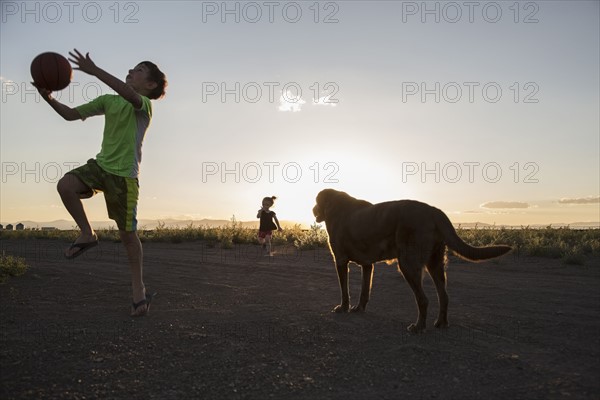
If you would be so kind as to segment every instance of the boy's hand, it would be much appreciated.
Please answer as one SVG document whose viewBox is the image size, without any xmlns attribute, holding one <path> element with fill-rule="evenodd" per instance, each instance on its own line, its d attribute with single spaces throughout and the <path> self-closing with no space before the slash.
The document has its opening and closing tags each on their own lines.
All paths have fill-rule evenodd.
<svg viewBox="0 0 600 400">
<path fill-rule="evenodd" d="M 41 96 L 44 100 L 49 101 L 51 98 L 51 91 L 44 88 L 38 86 L 33 82 L 31 82 L 31 83 L 38 91 Z"/>
<path fill-rule="evenodd" d="M 69 51 L 69 55 L 73 58 L 69 58 L 69 62 L 70 61 L 78 66 L 73 69 L 79 70 L 86 73 L 94 76 L 98 68 L 94 62 L 90 59 L 89 52 L 84 56 L 76 49 L 74 49 L 74 53 Z"/>
<path fill-rule="evenodd" d="M 140 110 L 143 104 L 141 95 L 131 86 L 100 68 L 93 62 L 88 53 L 84 56 L 75 48 L 73 52 L 69 52 L 70 58 L 68 60 L 77 65 L 76 69 L 96 77 L 97 78 L 107 85 L 127 101 L 133 105 L 136 110 Z"/>
<path fill-rule="evenodd" d="M 51 96 L 52 91 L 44 88 L 40 87 L 33 82 L 30 83 L 36 88 L 43 99 L 61 116 L 67 121 L 80 120 L 81 116 L 77 110 L 63 104 L 58 101 Z"/>
</svg>

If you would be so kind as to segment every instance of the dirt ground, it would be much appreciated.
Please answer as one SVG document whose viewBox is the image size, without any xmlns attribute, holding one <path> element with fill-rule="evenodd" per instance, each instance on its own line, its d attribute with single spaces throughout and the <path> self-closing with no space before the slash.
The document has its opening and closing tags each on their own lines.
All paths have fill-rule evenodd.
<svg viewBox="0 0 600 400">
<path fill-rule="evenodd" d="M 433 283 L 426 277 L 426 292 L 430 300 L 427 332 L 413 336 L 405 328 L 417 318 L 412 292 L 394 266 L 376 265 L 372 298 L 365 314 L 334 314 L 329 311 L 339 302 L 339 290 L 331 257 L 326 250 L 302 251 L 279 247 L 274 257 L 260 256 L 257 246 L 241 245 L 227 251 L 204 243 L 145 243 L 145 283 L 149 290 L 158 292 L 147 318 L 129 318 L 130 291 L 129 272 L 121 244 L 104 242 L 77 260 L 67 261 L 60 256 L 65 243 L 43 240 L 0 241 L 2 251 L 24 257 L 31 266 L 27 274 L 0 285 L 1 321 L 0 348 L 1 383 L 0 399 L 24 398 L 255 399 L 598 399 L 600 395 L 600 259 L 588 260 L 585 266 L 562 265 L 560 261 L 507 255 L 502 259 L 474 265 L 453 258 L 449 266 L 450 328 L 441 331 L 433 327 L 438 308 Z M 360 281 L 359 267 L 351 266 L 352 299 L 357 301 Z"/>
</svg>

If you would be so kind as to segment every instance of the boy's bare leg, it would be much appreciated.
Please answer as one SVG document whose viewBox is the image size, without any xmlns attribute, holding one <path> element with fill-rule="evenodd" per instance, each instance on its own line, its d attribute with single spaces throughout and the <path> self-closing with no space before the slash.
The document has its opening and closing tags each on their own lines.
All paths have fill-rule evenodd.
<svg viewBox="0 0 600 400">
<path fill-rule="evenodd" d="M 87 243 L 98 239 L 90 224 L 84 209 L 81 199 L 91 197 L 90 189 L 76 176 L 72 174 L 67 174 L 60 179 L 57 185 L 57 189 L 60 195 L 61 199 L 67 210 L 81 230 L 80 236 L 76 239 L 75 243 Z M 68 249 L 65 254 L 69 256 L 78 250 L 76 249 Z"/>
<path fill-rule="evenodd" d="M 135 231 L 130 232 L 119 230 L 121 240 L 125 247 L 130 267 L 132 280 L 132 298 L 134 303 L 137 303 L 145 299 L 145 288 L 142 277 L 143 252 L 141 243 L 137 234 Z M 144 314 L 147 310 L 147 305 L 142 305 L 135 310 L 132 309 L 132 315 L 139 315 Z"/>
</svg>

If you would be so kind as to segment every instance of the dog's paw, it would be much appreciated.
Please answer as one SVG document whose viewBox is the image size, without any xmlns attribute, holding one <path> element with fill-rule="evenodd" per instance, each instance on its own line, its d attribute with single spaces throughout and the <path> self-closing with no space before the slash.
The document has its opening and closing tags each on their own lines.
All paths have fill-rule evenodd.
<svg viewBox="0 0 600 400">
<path fill-rule="evenodd" d="M 448 328 L 449 326 L 449 324 L 447 320 L 439 320 L 439 319 L 435 322 L 434 326 L 441 329 Z"/>
<path fill-rule="evenodd" d="M 416 324 L 412 324 L 408 326 L 407 330 L 411 333 L 421 333 L 425 331 L 425 326 L 423 325 L 420 326 Z"/>
<path fill-rule="evenodd" d="M 366 306 L 357 305 L 350 307 L 350 312 L 354 313 L 357 312 L 365 312 L 366 310 Z"/>
<path fill-rule="evenodd" d="M 348 312 L 349 307 L 348 306 L 338 305 L 333 308 L 332 312 L 337 313 L 344 313 Z"/>
</svg>

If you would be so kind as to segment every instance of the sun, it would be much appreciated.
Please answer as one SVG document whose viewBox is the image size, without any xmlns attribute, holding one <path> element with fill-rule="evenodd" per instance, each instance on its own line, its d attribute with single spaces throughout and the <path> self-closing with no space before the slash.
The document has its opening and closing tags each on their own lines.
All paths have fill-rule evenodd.
<svg viewBox="0 0 600 400">
<path fill-rule="evenodd" d="M 301 170 L 302 178 L 295 182 L 290 179 L 277 181 L 268 186 L 269 193 L 263 195 L 276 195 L 278 199 L 274 208 L 280 219 L 296 221 L 306 226 L 316 223 L 312 211 L 317 194 L 323 189 L 330 188 L 343 191 L 354 197 L 375 203 L 393 200 L 414 198 L 417 194 L 412 185 L 401 182 L 400 172 L 384 168 L 384 160 L 369 156 L 354 157 L 351 153 L 341 156 L 336 156 L 334 161 L 330 161 L 325 157 L 321 157 L 319 162 L 314 158 L 297 161 L 297 170 Z M 296 170 L 293 175 L 286 177 L 296 179 Z"/>
</svg>

